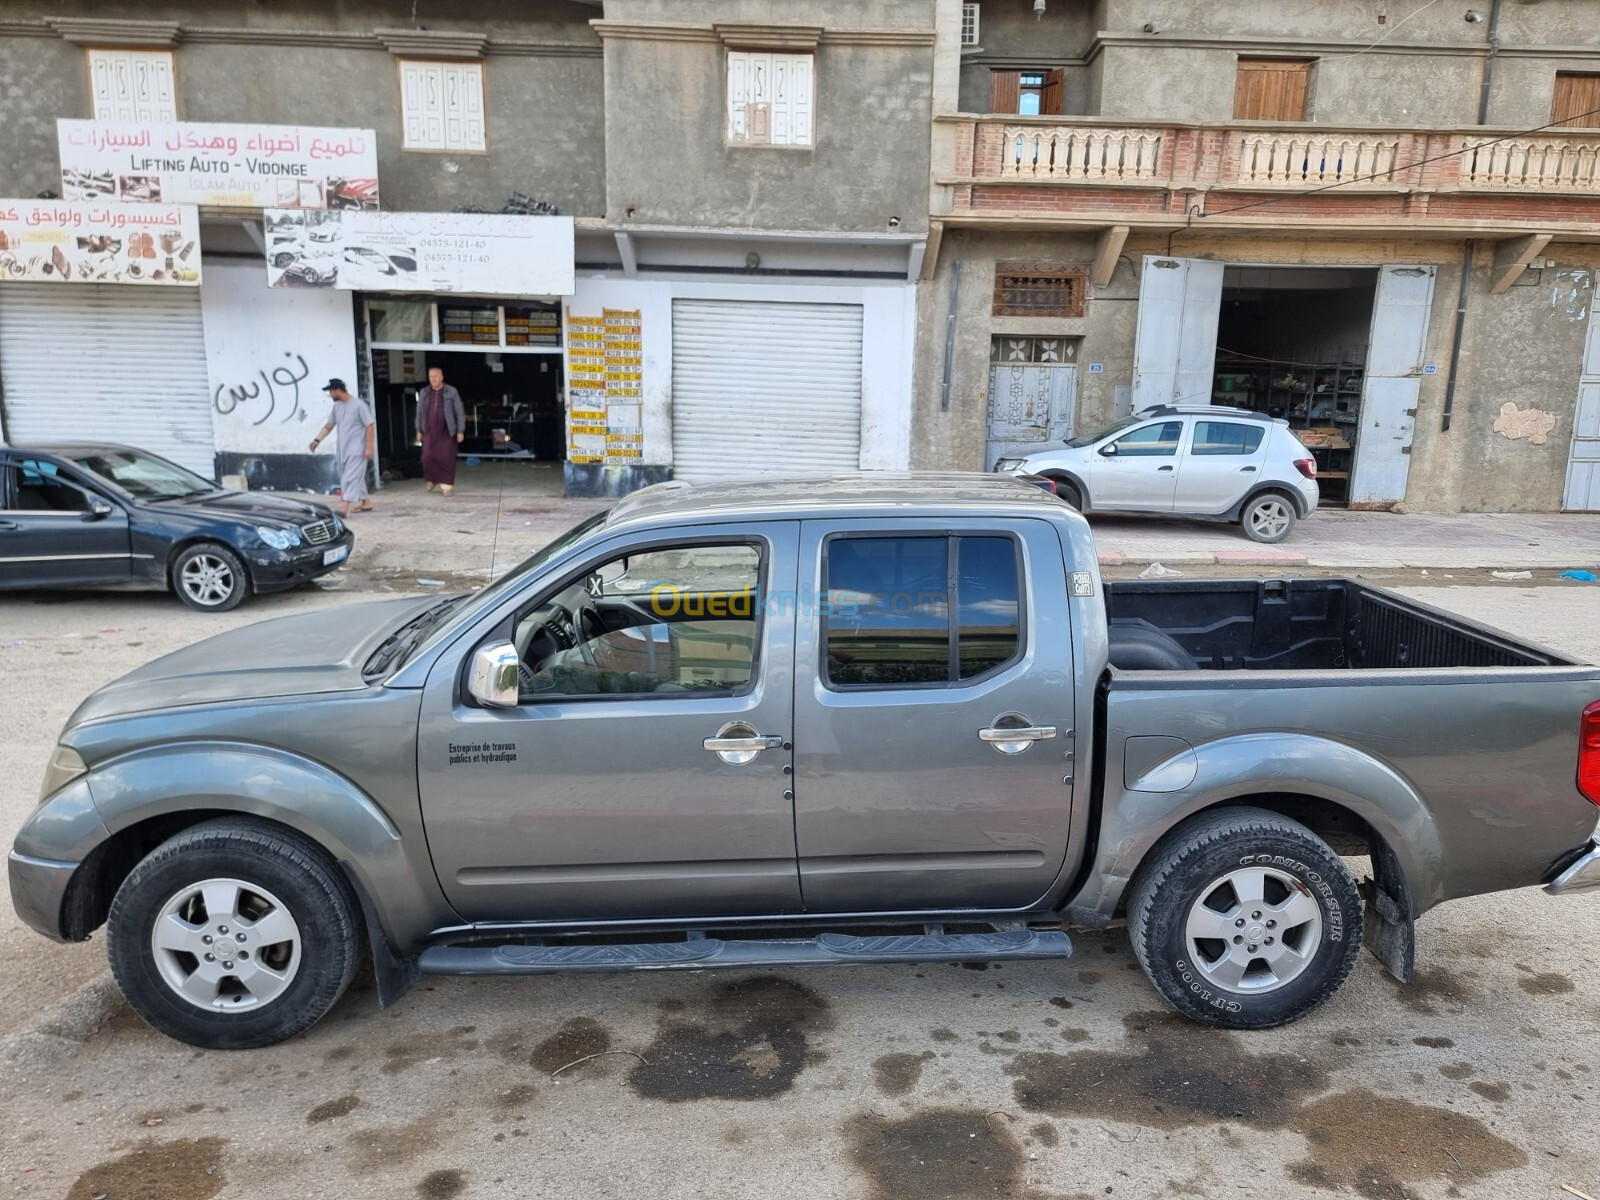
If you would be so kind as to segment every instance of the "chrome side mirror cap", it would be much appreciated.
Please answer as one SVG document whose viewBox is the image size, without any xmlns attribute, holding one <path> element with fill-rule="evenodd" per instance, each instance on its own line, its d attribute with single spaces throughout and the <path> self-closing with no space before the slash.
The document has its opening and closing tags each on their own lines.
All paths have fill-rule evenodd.
<svg viewBox="0 0 1600 1200">
<path fill-rule="evenodd" d="M 510 642 L 497 642 L 478 648 L 472 657 L 468 678 L 467 689 L 472 698 L 483 707 L 512 708 L 519 704 L 519 661 L 516 649 Z"/>
</svg>

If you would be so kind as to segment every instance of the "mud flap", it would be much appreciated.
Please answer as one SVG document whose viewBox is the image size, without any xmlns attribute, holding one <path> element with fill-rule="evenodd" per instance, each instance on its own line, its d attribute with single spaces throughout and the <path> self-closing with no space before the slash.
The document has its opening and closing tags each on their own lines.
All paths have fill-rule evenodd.
<svg viewBox="0 0 1600 1200">
<path fill-rule="evenodd" d="M 1411 983 L 1414 972 L 1415 938 L 1409 890 L 1401 867 L 1393 852 L 1381 838 L 1374 834 L 1369 837 L 1369 848 L 1374 877 L 1360 885 L 1365 902 L 1363 944 L 1400 983 Z"/>
<path fill-rule="evenodd" d="M 394 953 L 372 903 L 360 881 L 348 863 L 341 861 L 340 866 L 360 902 L 362 910 L 372 962 L 380 1009 L 387 1009 L 403 998 L 420 979 L 421 973 L 418 958 L 401 959 Z"/>
</svg>

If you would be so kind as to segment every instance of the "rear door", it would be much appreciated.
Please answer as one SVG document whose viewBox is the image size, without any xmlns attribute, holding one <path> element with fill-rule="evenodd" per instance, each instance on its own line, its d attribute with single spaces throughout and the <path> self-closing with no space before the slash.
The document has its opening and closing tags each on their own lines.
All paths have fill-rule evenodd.
<svg viewBox="0 0 1600 1200">
<path fill-rule="evenodd" d="M 129 525 L 126 512 L 78 483 L 66 470 L 51 460 L 0 453 L 0 587 L 65 586 L 96 585 L 129 581 L 131 567 Z"/>
<path fill-rule="evenodd" d="M 1177 483 L 1178 454 L 1185 422 L 1178 418 L 1164 418 L 1136 427 L 1094 452 L 1089 467 L 1090 503 L 1095 511 L 1137 510 L 1142 511 L 1171 511 Z"/>
<path fill-rule="evenodd" d="M 1192 434 L 1179 459 L 1174 509 L 1178 512 L 1215 515 L 1228 511 L 1261 477 L 1267 453 L 1268 428 L 1260 423 L 1225 419 L 1195 418 L 1192 423 Z"/>
<path fill-rule="evenodd" d="M 901 519 L 888 521 L 807 521 L 801 532 L 801 594 L 818 596 L 818 604 L 802 609 L 796 632 L 795 830 L 805 908 L 818 913 L 1026 906 L 1041 898 L 1058 874 L 1066 852 L 1073 797 L 1070 781 L 1074 703 L 1067 573 L 1055 528 L 1045 520 Z M 1016 727 L 1051 733 L 1036 740 L 1020 732 L 1012 743 L 991 740 Z"/>
</svg>

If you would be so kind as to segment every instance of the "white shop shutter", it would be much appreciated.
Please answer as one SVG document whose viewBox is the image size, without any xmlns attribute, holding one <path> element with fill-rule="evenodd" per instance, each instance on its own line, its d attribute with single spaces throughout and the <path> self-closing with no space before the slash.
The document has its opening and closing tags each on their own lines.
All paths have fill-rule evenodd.
<svg viewBox="0 0 1600 1200">
<path fill-rule="evenodd" d="M 692 483 L 755 476 L 832 473 L 859 470 L 862 396 L 862 307 L 857 305 L 681 300 L 673 301 L 673 465 L 675 477 Z"/>
<path fill-rule="evenodd" d="M 13 444 L 62 440 L 115 442 L 142 448 L 181 464 L 207 478 L 214 478 L 214 443 L 199 288 L 190 287 L 0 283 L 0 383 L 3 387 L 6 433 Z"/>
</svg>

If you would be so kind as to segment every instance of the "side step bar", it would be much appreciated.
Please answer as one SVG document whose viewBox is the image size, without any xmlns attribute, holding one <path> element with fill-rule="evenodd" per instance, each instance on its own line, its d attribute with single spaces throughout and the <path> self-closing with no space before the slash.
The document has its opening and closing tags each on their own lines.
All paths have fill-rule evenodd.
<svg viewBox="0 0 1600 1200">
<path fill-rule="evenodd" d="M 929 933 L 862 937 L 830 932 L 806 939 L 723 939 L 696 937 L 674 942 L 600 945 L 571 944 L 476 946 L 444 945 L 423 951 L 418 965 L 425 975 L 515 975 L 610 972 L 637 970 L 785 967 L 806 965 L 1055 959 L 1071 957 L 1071 941 L 1061 930 L 1017 930 L 960 934 Z"/>
</svg>

